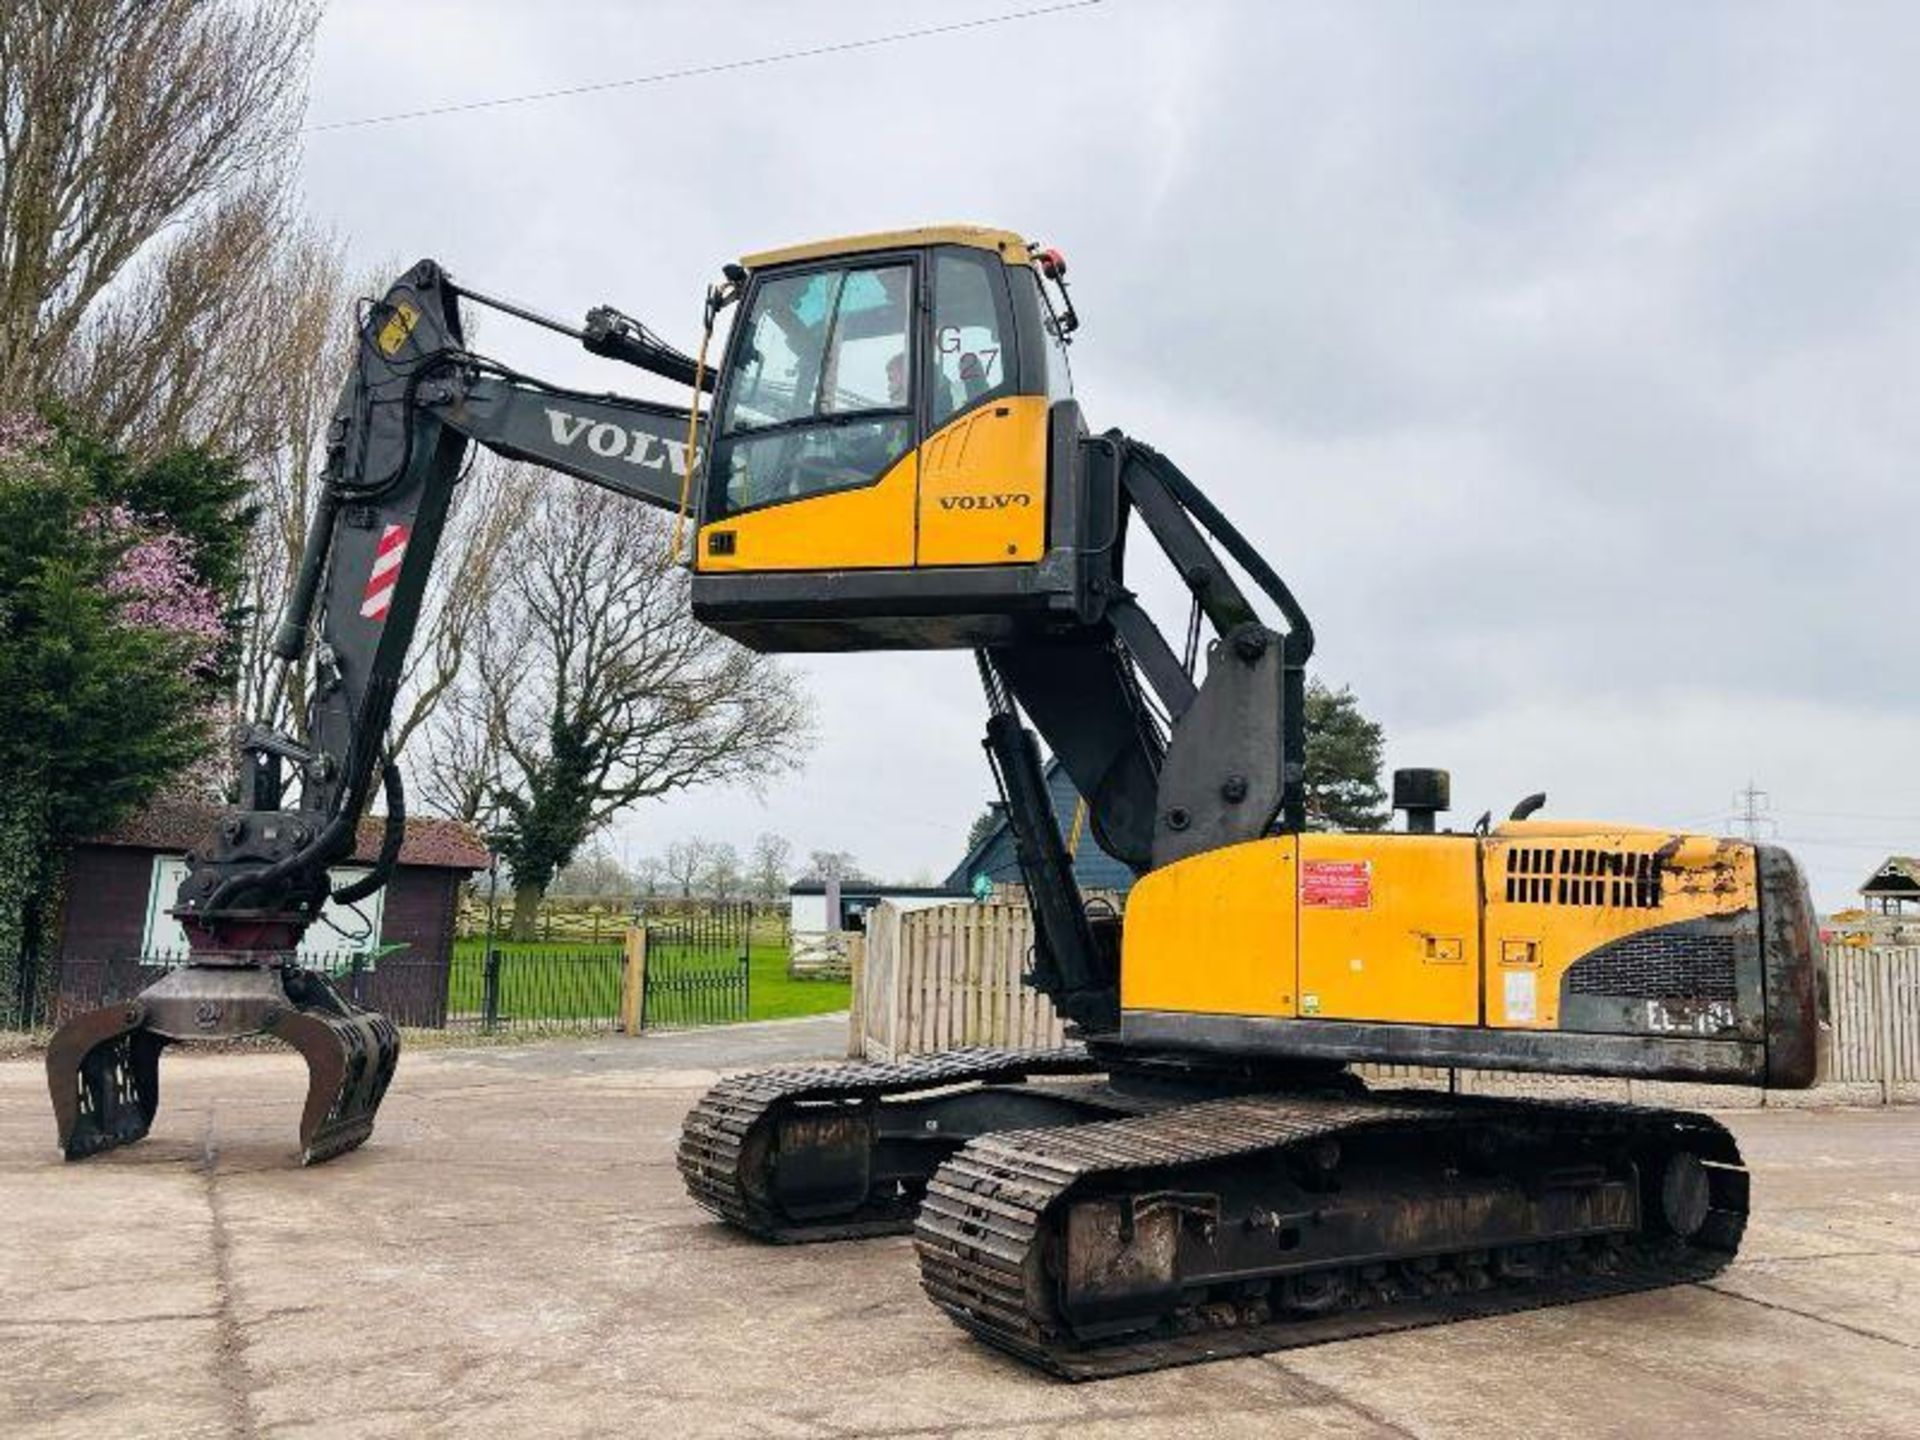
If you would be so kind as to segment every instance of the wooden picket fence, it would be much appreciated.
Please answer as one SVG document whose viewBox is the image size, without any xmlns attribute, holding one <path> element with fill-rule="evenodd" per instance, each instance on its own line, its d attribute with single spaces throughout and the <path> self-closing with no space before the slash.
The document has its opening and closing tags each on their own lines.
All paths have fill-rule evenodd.
<svg viewBox="0 0 1920 1440">
<path fill-rule="evenodd" d="M 1836 944 L 1827 950 L 1833 1014 L 1831 1077 L 1836 1082 L 1878 1083 L 1887 1099 L 1897 1085 L 1920 1083 L 1920 947 L 1888 947 L 1868 949 Z"/>
<path fill-rule="evenodd" d="M 634 916 L 632 903 L 616 900 L 556 899 L 542 902 L 536 921 L 534 941 L 544 945 L 566 944 L 621 945 Z M 458 899 L 455 920 L 457 938 L 478 939 L 488 932 L 488 914 L 485 899 L 463 888 Z M 503 936 L 511 916 L 511 897 L 503 897 L 494 918 L 494 932 Z"/>
<path fill-rule="evenodd" d="M 618 945 L 635 919 L 698 923 L 719 915 L 731 919 L 744 915 L 749 923 L 765 927 L 776 922 L 784 933 L 785 908 L 742 900 L 723 901 L 701 897 L 658 897 L 641 900 L 577 897 L 549 897 L 541 902 L 535 922 L 533 942 L 545 945 L 575 944 Z M 485 897 L 464 886 L 458 897 L 455 916 L 456 938 L 477 939 L 488 933 L 488 909 Z M 511 896 L 501 896 L 492 927 L 497 937 L 504 937 L 512 914 Z"/>
<path fill-rule="evenodd" d="M 1021 983 L 1033 947 L 1030 913 L 1022 904 L 995 902 L 934 907 L 905 913 L 884 903 L 868 913 L 865 940 L 853 946 L 855 990 L 848 1051 L 876 1060 L 977 1045 L 1040 1047 L 1062 1044 L 1065 1032 L 1049 1001 Z M 1832 1012 L 1829 1082 L 1876 1086 L 1887 1103 L 1920 1082 L 1920 947 L 1865 949 L 1836 944 L 1827 950 Z M 1472 1090 L 1583 1083 L 1567 1078 L 1500 1072 L 1456 1072 L 1422 1067 L 1369 1065 L 1360 1072 L 1382 1082 L 1441 1084 Z"/>
<path fill-rule="evenodd" d="M 939 906 L 905 913 L 886 902 L 869 911 L 864 943 L 856 947 L 856 1036 L 861 1052 L 873 1059 L 885 1059 L 969 1046 L 1048 1047 L 1064 1043 L 1064 1029 L 1049 1000 L 1022 983 L 1032 948 L 1032 925 L 1025 905 L 991 902 Z"/>
</svg>

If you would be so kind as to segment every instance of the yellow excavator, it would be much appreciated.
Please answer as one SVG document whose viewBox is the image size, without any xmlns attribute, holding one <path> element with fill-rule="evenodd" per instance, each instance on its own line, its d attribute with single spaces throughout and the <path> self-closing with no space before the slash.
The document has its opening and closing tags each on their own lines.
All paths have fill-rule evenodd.
<svg viewBox="0 0 1920 1440">
<path fill-rule="evenodd" d="M 605 306 L 578 328 L 468 287 L 423 261 L 363 313 L 305 559 L 276 643 L 284 659 L 313 658 L 309 738 L 242 731 L 243 801 L 191 862 L 175 904 L 194 957 L 132 1003 L 78 1018 L 56 1035 L 47 1064 L 62 1146 L 75 1159 L 144 1136 L 155 1112 L 159 1051 L 177 1041 L 266 1031 L 300 1047 L 312 1069 L 301 1153 L 317 1161 L 362 1143 L 398 1058 L 398 1032 L 295 963 L 293 949 L 324 901 L 364 895 L 391 871 L 406 806 L 387 723 L 450 497 L 472 441 L 674 511 L 691 544 L 691 603 L 698 619 L 757 651 L 970 650 L 984 686 L 985 748 L 1014 836 L 1036 931 L 1028 979 L 1068 1021 L 1075 1043 L 1053 1052 L 970 1050 L 893 1063 L 783 1069 L 723 1080 L 687 1116 L 677 1159 L 693 1200 L 746 1232 L 783 1243 L 912 1231 L 927 1294 L 975 1336 L 1076 1379 L 1700 1279 L 1729 1263 L 1747 1220 L 1748 1177 L 1731 1134 L 1708 1116 L 1655 1108 L 1369 1089 L 1349 1069 L 1360 1061 L 1804 1088 L 1820 1074 L 1825 1001 L 1816 926 L 1801 871 L 1783 849 L 1654 827 L 1543 819 L 1532 796 L 1505 822 L 1445 832 L 1446 772 L 1396 771 L 1394 833 L 1319 833 L 1306 826 L 1304 678 L 1315 640 L 1304 609 L 1264 555 L 1168 457 L 1115 429 L 1093 434 L 1071 392 L 1068 353 L 1078 325 L 1060 253 L 999 229 L 942 225 L 749 254 L 711 288 L 697 357 Z M 687 409 L 554 386 L 473 351 L 462 337 L 462 302 L 500 309 L 689 388 Z M 1098 842 L 1139 876 L 1121 913 L 1081 896 L 1042 779 L 1042 740 L 1075 782 Z M 1176 649 L 1129 589 L 1125 555 L 1144 530 L 1191 594 L 1186 644 Z M 372 876 L 332 892 L 326 868 L 347 853 L 377 781 L 386 794 L 387 843 Z"/>
</svg>

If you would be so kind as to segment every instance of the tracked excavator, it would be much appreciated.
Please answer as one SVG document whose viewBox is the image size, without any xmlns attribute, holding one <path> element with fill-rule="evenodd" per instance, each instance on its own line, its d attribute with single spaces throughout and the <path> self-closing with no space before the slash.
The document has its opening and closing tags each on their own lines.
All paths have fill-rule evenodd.
<svg viewBox="0 0 1920 1440">
<path fill-rule="evenodd" d="M 675 512 L 691 540 L 690 604 L 700 621 L 760 652 L 951 649 L 971 652 L 984 688 L 986 753 L 1014 835 L 1035 931 L 1028 979 L 1070 1024 L 1071 1046 L 766 1071 L 719 1082 L 686 1117 L 677 1160 L 693 1200 L 747 1233 L 782 1243 L 912 1232 L 927 1294 L 966 1331 L 1054 1373 L 1083 1378 L 1700 1279 L 1729 1263 L 1747 1221 L 1749 1181 L 1732 1135 L 1709 1116 L 1655 1108 L 1369 1088 L 1350 1069 L 1363 1062 L 1804 1088 L 1820 1071 L 1825 992 L 1802 872 L 1783 849 L 1654 827 L 1541 818 L 1535 796 L 1505 822 L 1444 831 L 1445 771 L 1396 773 L 1397 832 L 1329 834 L 1308 827 L 1303 681 L 1315 638 L 1304 609 L 1266 558 L 1171 459 L 1120 431 L 1091 432 L 1071 391 L 1067 349 L 1078 325 L 1060 253 L 997 229 L 949 226 L 852 237 L 745 256 L 707 293 L 706 334 L 733 312 L 712 367 L 607 307 L 576 328 L 467 287 L 423 261 L 363 312 L 302 566 L 275 644 L 283 660 L 312 659 L 307 738 L 243 729 L 241 803 L 191 861 L 173 910 L 192 940 L 192 960 L 128 1004 L 78 1017 L 55 1036 L 47 1062 L 61 1145 L 75 1159 L 141 1138 L 156 1112 L 159 1053 L 169 1043 L 265 1031 L 301 1049 L 312 1069 L 300 1149 L 316 1162 L 362 1143 L 398 1060 L 398 1032 L 295 961 L 297 940 L 325 903 L 365 896 L 392 871 L 406 808 L 387 724 L 445 516 L 472 442 Z M 477 352 L 462 336 L 463 304 L 500 309 L 687 388 L 686 409 L 550 385 Z M 1041 776 L 1042 741 L 1074 780 L 1100 845 L 1138 875 L 1122 911 L 1081 896 Z M 1192 599 L 1185 645 L 1175 648 L 1128 585 L 1127 550 L 1144 539 L 1164 553 Z M 386 836 L 372 875 L 336 890 L 327 869 L 346 855 L 377 784 L 385 792 Z"/>
</svg>

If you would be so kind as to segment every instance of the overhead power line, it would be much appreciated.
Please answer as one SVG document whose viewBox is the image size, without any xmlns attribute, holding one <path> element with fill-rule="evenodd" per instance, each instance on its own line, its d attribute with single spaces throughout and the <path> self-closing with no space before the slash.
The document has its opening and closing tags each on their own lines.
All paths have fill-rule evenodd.
<svg viewBox="0 0 1920 1440">
<path fill-rule="evenodd" d="M 781 52 L 539 92 L 454 103 L 408 111 L 323 122 L 305 127 L 303 133 L 311 134 L 416 120 L 437 116 L 548 101 L 614 90 L 667 83 L 924 39 L 1090 8 L 1106 0 L 1063 0 L 1059 3 L 917 29 Z"/>
</svg>

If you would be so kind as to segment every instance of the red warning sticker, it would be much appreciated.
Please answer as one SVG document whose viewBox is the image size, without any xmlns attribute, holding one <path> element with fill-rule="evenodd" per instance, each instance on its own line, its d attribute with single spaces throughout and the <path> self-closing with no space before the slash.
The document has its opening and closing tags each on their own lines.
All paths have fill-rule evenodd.
<svg viewBox="0 0 1920 1440">
<path fill-rule="evenodd" d="M 1347 909 L 1369 909 L 1371 902 L 1371 862 L 1348 860 L 1310 860 L 1302 860 L 1300 872 L 1300 897 L 1302 905 L 1308 907 Z"/>
</svg>

